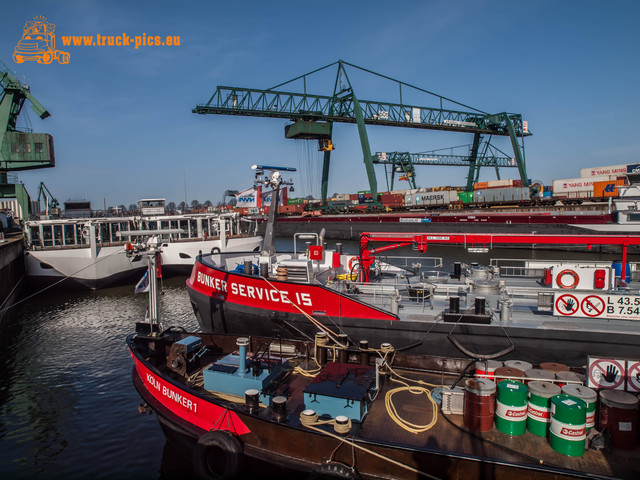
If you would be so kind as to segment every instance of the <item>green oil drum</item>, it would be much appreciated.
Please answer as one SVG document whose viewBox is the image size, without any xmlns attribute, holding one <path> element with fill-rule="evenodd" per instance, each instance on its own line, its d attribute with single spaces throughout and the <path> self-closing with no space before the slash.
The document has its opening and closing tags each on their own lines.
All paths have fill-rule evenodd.
<svg viewBox="0 0 640 480">
<path fill-rule="evenodd" d="M 497 384 L 496 417 L 495 424 L 498 431 L 513 436 L 524 434 L 526 430 L 527 410 L 527 401 L 528 387 L 521 382 L 509 380 L 503 380 Z"/>
<path fill-rule="evenodd" d="M 597 400 L 597 393 L 592 389 L 582 385 L 568 384 L 562 386 L 562 393 L 579 398 L 585 402 L 587 406 L 586 415 L 586 423 L 585 425 L 587 430 L 595 426 L 595 412 Z"/>
<path fill-rule="evenodd" d="M 585 402 L 579 398 L 563 394 L 551 398 L 551 422 L 549 434 L 549 441 L 550 445 L 555 451 L 568 456 L 580 456 L 584 454 L 585 449 L 586 427 L 585 428 L 587 407 Z"/>
<path fill-rule="evenodd" d="M 527 418 L 527 430 L 533 434 L 542 437 L 546 437 L 549 431 L 550 417 L 550 398 L 561 394 L 561 388 L 554 384 L 549 382 L 535 381 L 531 381 L 528 385 L 529 391 L 528 395 Z"/>
</svg>

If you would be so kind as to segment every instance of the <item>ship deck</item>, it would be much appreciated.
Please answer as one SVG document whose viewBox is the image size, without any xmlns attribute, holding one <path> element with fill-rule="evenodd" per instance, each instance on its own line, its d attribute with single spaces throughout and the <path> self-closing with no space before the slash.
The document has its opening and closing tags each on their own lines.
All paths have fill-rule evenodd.
<svg viewBox="0 0 640 480">
<path fill-rule="evenodd" d="M 497 465 L 509 465 L 518 474 L 511 478 L 570 478 L 578 476 L 601 478 L 636 478 L 640 467 L 640 447 L 628 451 L 607 449 L 596 450 L 588 449 L 580 456 L 566 456 L 552 449 L 547 439 L 527 432 L 519 436 L 511 436 L 497 430 L 495 426 L 488 432 L 476 432 L 466 429 L 462 414 L 444 414 L 439 407 L 434 408 L 425 393 L 405 390 L 396 392 L 393 397 L 393 403 L 399 416 L 408 422 L 424 426 L 437 417 L 432 429 L 419 433 L 412 433 L 401 427 L 391 418 L 385 398 L 389 392 L 401 385 L 387 375 L 382 375 L 379 391 L 362 422 L 355 422 L 350 434 L 346 438 L 385 455 L 391 455 L 398 461 L 438 476 L 451 477 L 452 472 L 461 472 L 457 462 L 470 462 L 484 474 L 494 478 L 500 470 Z M 419 381 L 435 394 L 434 388 L 455 383 L 464 385 L 462 372 L 468 364 L 467 360 L 446 359 L 398 354 L 399 363 L 406 364 L 408 368 L 394 367 L 395 372 L 414 385 Z M 304 430 L 298 418 L 301 412 L 310 406 L 305 404 L 304 390 L 314 379 L 292 371 L 278 389 L 286 392 L 288 417 L 287 423 L 296 428 Z M 245 415 L 244 401 L 221 400 L 214 392 L 207 392 L 197 378 L 189 384 L 201 396 Z M 184 384 L 186 379 L 160 363 L 156 367 L 162 375 Z M 208 353 L 200 359 L 200 365 L 205 367 L 222 356 Z M 335 458 L 349 464 L 352 454 L 350 449 L 344 449 Z M 437 465 L 425 465 L 424 455 L 435 455 L 440 459 Z M 264 408 L 254 416 L 270 420 L 271 414 Z M 253 345 L 261 344 L 262 339 L 251 338 Z M 387 464 L 389 475 L 395 476 L 393 467 Z M 321 426 L 321 430 L 331 433 L 333 428 Z M 373 463 L 380 461 L 372 458 Z"/>
</svg>

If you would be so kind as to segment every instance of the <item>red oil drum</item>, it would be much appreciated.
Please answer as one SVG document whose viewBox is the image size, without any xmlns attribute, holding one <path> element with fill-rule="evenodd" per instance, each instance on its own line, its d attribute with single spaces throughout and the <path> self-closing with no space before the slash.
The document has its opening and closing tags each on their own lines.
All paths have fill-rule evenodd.
<svg viewBox="0 0 640 480">
<path fill-rule="evenodd" d="M 494 360 L 487 360 L 483 361 L 475 361 L 475 376 L 478 378 L 488 378 L 494 381 L 495 377 L 494 374 L 495 370 L 503 365 L 501 362 Z"/>
<path fill-rule="evenodd" d="M 618 390 L 602 390 L 599 395 L 600 401 L 599 430 L 608 428 L 612 447 L 624 450 L 631 450 L 635 449 L 637 441 L 638 415 L 638 405 L 639 399 L 635 396 L 629 393 Z"/>
<path fill-rule="evenodd" d="M 504 366 L 506 367 L 500 367 L 496 369 L 494 374 L 496 381 L 505 380 L 503 379 L 522 381 L 525 376 L 524 371 L 516 368 L 510 367 Z"/>
<path fill-rule="evenodd" d="M 464 422 L 465 426 L 471 430 L 484 432 L 492 429 L 495 410 L 495 406 L 496 386 L 494 382 L 485 378 L 471 378 L 466 380 L 465 385 L 465 393 Z"/>
</svg>

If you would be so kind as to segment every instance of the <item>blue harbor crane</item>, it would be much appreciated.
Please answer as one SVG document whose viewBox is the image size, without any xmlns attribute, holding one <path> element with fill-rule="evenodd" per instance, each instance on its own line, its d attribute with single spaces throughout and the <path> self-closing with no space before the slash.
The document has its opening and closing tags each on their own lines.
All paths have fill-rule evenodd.
<svg viewBox="0 0 640 480">
<path fill-rule="evenodd" d="M 372 197 L 377 200 L 378 187 L 374 168 L 375 158 L 372 154 L 365 125 L 375 125 L 469 133 L 474 135 L 472 149 L 465 162 L 469 167 L 467 189 L 472 188 L 473 180 L 481 166 L 488 165 L 478 154 L 483 135 L 508 136 L 511 141 L 514 159 L 524 186 L 529 186 L 525 163 L 524 148 L 524 137 L 531 134 L 520 114 L 506 113 L 488 113 L 381 74 L 339 60 L 330 64 L 267 89 L 257 89 L 228 86 L 218 86 L 208 102 L 195 107 L 192 113 L 236 115 L 287 119 L 293 122 L 285 127 L 285 138 L 319 140 L 319 150 L 324 152 L 321 190 L 322 202 L 326 204 L 331 153 L 334 149 L 332 134 L 334 123 L 351 123 L 357 125 L 366 170 Z M 399 98 L 395 102 L 365 100 L 357 98 L 346 67 L 393 82 L 398 86 Z M 330 67 L 338 67 L 332 95 L 320 95 L 307 92 L 307 78 Z M 403 102 L 403 93 L 408 89 L 426 95 L 435 100 L 435 106 L 416 105 Z M 302 92 L 279 91 L 281 87 L 302 80 Z"/>
</svg>

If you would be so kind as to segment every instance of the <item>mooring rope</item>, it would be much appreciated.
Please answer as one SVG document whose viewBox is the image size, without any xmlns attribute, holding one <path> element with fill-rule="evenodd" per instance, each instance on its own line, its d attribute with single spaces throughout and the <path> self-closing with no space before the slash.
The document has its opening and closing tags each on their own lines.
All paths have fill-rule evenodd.
<svg viewBox="0 0 640 480">
<path fill-rule="evenodd" d="M 289 298 L 287 296 L 287 301 L 297 309 L 297 310 L 317 327 L 321 330 L 325 331 L 329 335 L 330 335 L 333 341 L 339 344 L 338 335 L 330 329 L 317 320 L 307 313 L 298 305 Z M 281 293 L 279 289 L 266 278 L 262 276 L 259 277 L 262 279 L 275 290 Z"/>
<path fill-rule="evenodd" d="M 4 309 L 0 310 L 1 313 L 3 314 L 10 309 L 50 289 L 73 276 L 87 269 L 92 267 L 98 263 L 109 258 L 114 255 L 118 254 L 122 254 L 126 253 L 124 250 L 122 251 L 117 251 L 97 260 L 91 264 L 86 266 L 79 270 L 70 274 L 65 276 L 52 284 L 47 286 L 20 300 L 15 302 Z"/>
</svg>

